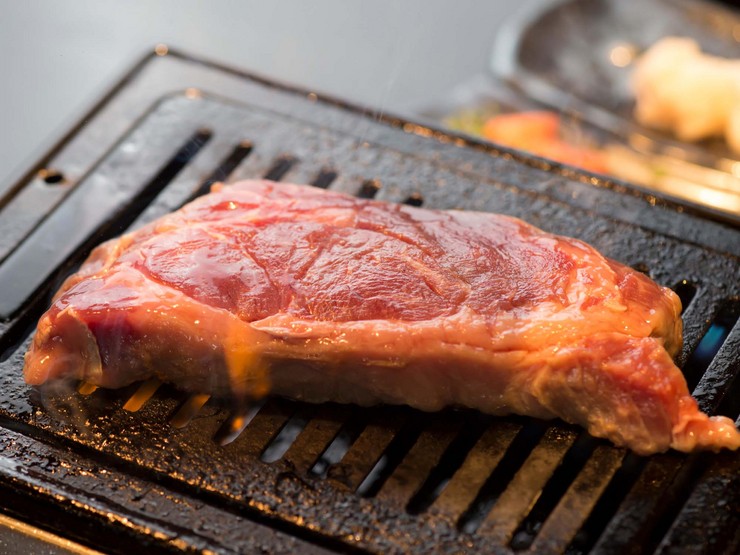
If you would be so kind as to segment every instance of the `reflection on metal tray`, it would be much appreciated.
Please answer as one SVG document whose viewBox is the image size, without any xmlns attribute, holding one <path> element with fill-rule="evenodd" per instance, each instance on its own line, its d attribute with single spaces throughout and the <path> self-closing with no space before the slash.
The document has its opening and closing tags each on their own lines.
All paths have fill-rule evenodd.
<svg viewBox="0 0 740 555">
<path fill-rule="evenodd" d="M 23 553 L 37 555 L 103 555 L 99 551 L 85 547 L 76 543 L 7 516 L 0 513 L 0 553 L 6 554 L 17 553 Z"/>
<path fill-rule="evenodd" d="M 632 117 L 634 103 L 629 84 L 632 62 L 638 54 L 664 36 L 691 36 L 709 53 L 730 58 L 737 57 L 740 50 L 740 15 L 717 4 L 687 0 L 649 0 L 645 2 L 625 2 L 617 0 L 546 0 L 528 4 L 524 10 L 505 22 L 495 42 L 491 62 L 494 73 L 533 99 L 557 110 L 579 114 L 585 121 L 613 135 L 623 146 L 618 163 L 627 168 L 623 178 L 652 188 L 666 194 L 736 214 L 740 213 L 740 162 L 721 140 L 709 140 L 694 144 L 680 142 L 665 134 L 639 126 Z"/>
<path fill-rule="evenodd" d="M 390 117 L 378 121 L 360 110 L 173 53 L 147 58 L 77 133 L 51 156 L 48 165 L 65 178 L 48 184 L 39 165 L 3 201 L 2 221 L 15 222 L 0 240 L 0 299 L 4 316 L 0 323 L 0 503 L 13 509 L 15 517 L 45 523 L 56 532 L 109 552 L 323 553 L 596 552 L 735 551 L 737 546 L 740 458 L 734 453 L 638 457 L 558 421 L 546 422 L 525 418 L 493 418 L 471 411 L 449 410 L 430 415 L 406 408 L 311 405 L 276 398 L 248 409 L 148 382 L 118 391 L 84 388 L 80 392 L 37 390 L 24 385 L 20 371 L 31 330 L 57 284 L 100 241 L 172 210 L 216 180 L 258 177 L 305 182 L 368 197 L 431 207 L 488 210 L 519 216 L 547 230 L 584 239 L 611 257 L 646 272 L 658 282 L 675 288 L 685 304 L 685 348 L 678 359 L 703 410 L 738 416 L 740 328 L 737 324 L 740 258 L 740 229 L 701 216 L 684 206 L 565 167 Z M 701 360 L 693 355 L 711 334 L 717 347 Z M 32 210 L 18 210 L 24 195 L 37 195 Z"/>
</svg>

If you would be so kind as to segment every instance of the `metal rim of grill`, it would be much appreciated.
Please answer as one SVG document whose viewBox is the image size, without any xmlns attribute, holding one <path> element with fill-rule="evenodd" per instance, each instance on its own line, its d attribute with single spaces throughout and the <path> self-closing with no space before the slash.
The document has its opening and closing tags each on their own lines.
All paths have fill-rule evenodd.
<svg viewBox="0 0 740 555">
<path fill-rule="evenodd" d="M 0 511 L 89 545 L 120 553 L 145 546 L 153 552 L 206 551 L 220 552 L 431 552 L 732 552 L 739 547 L 740 456 L 731 453 L 638 457 L 565 424 L 517 417 L 495 418 L 459 409 L 429 415 L 403 407 L 363 408 L 330 404 L 310 405 L 277 398 L 245 409 L 150 382 L 119 391 L 30 389 L 21 382 L 22 357 L 34 325 L 56 286 L 98 242 L 177 208 L 219 180 L 258 177 L 309 183 L 366 197 L 430 207 L 487 210 L 517 215 L 547 230 L 585 239 L 607 254 L 675 289 L 685 304 L 685 346 L 678 360 L 703 410 L 737 418 L 740 411 L 740 283 L 740 231 L 727 222 L 707 219 L 698 208 L 679 205 L 623 184 L 393 118 L 371 119 L 362 110 L 169 51 L 169 55 L 148 55 L 57 147 L 0 199 L 0 381 Z"/>
</svg>

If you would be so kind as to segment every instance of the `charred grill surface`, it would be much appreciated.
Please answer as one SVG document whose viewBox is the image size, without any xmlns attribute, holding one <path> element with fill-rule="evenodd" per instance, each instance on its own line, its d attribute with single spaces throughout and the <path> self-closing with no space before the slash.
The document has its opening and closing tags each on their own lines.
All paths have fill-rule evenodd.
<svg viewBox="0 0 740 555">
<path fill-rule="evenodd" d="M 151 382 L 121 391 L 36 391 L 23 384 L 20 368 L 31 330 L 57 285 L 97 243 L 181 206 L 217 180 L 260 177 L 312 184 L 361 196 L 428 207 L 486 210 L 516 215 L 545 230 L 586 240 L 608 256 L 646 272 L 659 283 L 673 287 L 684 302 L 685 346 L 678 360 L 703 410 L 738 419 L 740 391 L 740 231 L 729 223 L 703 218 L 695 209 L 671 204 L 619 183 L 605 181 L 540 160 L 500 151 L 388 117 L 379 122 L 355 109 L 172 53 L 142 61 L 69 138 L 0 199 L 0 476 L 0 510 L 111 552 L 127 552 L 141 543 L 154 552 L 200 551 L 231 552 L 463 552 L 735 552 L 739 546 L 740 460 L 738 453 L 637 457 L 564 424 L 520 418 L 490 418 L 467 410 L 428 414 L 401 408 L 362 409 L 328 404 L 317 407 L 275 398 L 258 406 L 237 408 L 203 396 L 189 396 Z"/>
</svg>

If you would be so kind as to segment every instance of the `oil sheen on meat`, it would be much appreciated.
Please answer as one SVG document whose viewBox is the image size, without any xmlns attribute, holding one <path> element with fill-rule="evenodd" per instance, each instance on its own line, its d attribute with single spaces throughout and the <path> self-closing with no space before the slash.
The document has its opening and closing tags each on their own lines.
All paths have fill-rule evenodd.
<svg viewBox="0 0 740 555">
<path fill-rule="evenodd" d="M 681 347 L 680 301 L 674 293 L 629 268 L 608 259 L 582 241 L 551 235 L 512 217 L 465 211 L 436 211 L 361 199 L 310 187 L 247 180 L 230 186 L 216 185 L 208 195 L 136 231 L 99 246 L 80 269 L 67 280 L 40 321 L 23 370 L 28 384 L 40 384 L 60 378 L 79 379 L 111 389 L 155 376 L 187 390 L 239 396 L 264 394 L 266 379 L 274 393 L 314 402 L 407 404 L 430 412 L 450 405 L 471 407 L 494 415 L 512 413 L 577 422 L 593 434 L 646 454 L 673 448 L 683 451 L 739 447 L 740 435 L 730 419 L 701 413 L 672 357 Z"/>
</svg>

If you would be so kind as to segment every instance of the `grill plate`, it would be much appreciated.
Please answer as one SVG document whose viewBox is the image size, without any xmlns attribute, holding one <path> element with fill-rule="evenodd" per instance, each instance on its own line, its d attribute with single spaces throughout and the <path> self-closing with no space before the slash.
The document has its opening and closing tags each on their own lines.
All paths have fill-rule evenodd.
<svg viewBox="0 0 740 555">
<path fill-rule="evenodd" d="M 188 399 L 170 387 L 162 387 L 135 413 L 121 408 L 136 388 L 119 392 L 97 391 L 85 396 L 69 391 L 35 391 L 22 384 L 21 369 L 29 334 L 57 285 L 97 242 L 177 208 L 214 180 L 264 176 L 429 207 L 486 210 L 516 215 L 546 230 L 584 239 L 612 258 L 647 271 L 657 282 L 674 287 L 686 282 L 685 345 L 679 360 L 698 381 L 695 393 L 703 410 L 739 416 L 740 333 L 735 308 L 740 292 L 740 231 L 628 186 L 391 118 L 371 118 L 358 109 L 175 54 L 146 57 L 71 138 L 65 139 L 44 163 L 64 175 L 62 182 L 46 184 L 36 168 L 0 201 L 0 219 L 8 230 L 0 240 L 0 311 L 6 317 L 0 324 L 2 398 L 0 402 L 0 472 L 5 479 L 2 509 L 91 544 L 122 552 L 141 542 L 153 550 L 271 551 L 472 552 L 696 551 L 731 552 L 737 548 L 740 460 L 737 453 L 637 457 L 564 424 L 517 418 L 491 418 L 465 410 L 430 415 L 402 408 L 363 409 L 330 405 L 313 406 L 277 399 L 241 415 L 222 403 L 209 400 L 182 429 L 166 424 Z M 707 370 L 691 356 L 725 306 L 732 330 Z M 55 528 L 39 506 L 62 519 Z M 222 447 L 213 438 L 234 439 Z"/>
</svg>

